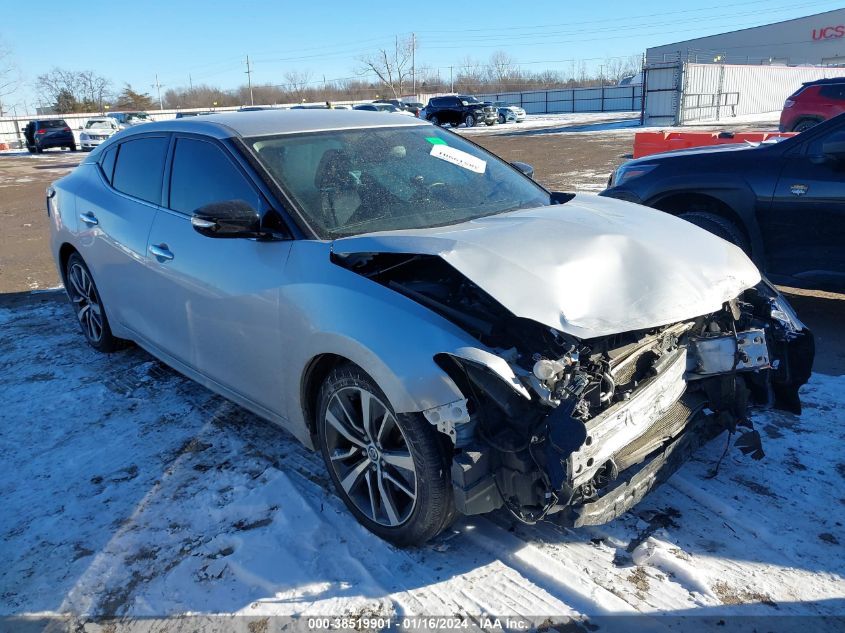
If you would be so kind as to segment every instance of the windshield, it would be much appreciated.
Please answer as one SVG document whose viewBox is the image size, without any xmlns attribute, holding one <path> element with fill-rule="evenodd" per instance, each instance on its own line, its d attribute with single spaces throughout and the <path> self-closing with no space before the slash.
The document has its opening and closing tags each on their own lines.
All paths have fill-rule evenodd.
<svg viewBox="0 0 845 633">
<path fill-rule="evenodd" d="M 277 182 L 297 204 L 308 223 L 322 240 L 386 230 L 416 229 L 455 224 L 479 217 L 551 204 L 550 194 L 500 159 L 456 135 L 432 126 L 386 127 L 265 137 L 249 141 L 259 160 Z"/>
<path fill-rule="evenodd" d="M 395 112 L 399 110 L 394 106 L 390 104 L 376 104 L 376 108 L 379 110 L 389 112 Z"/>
<path fill-rule="evenodd" d="M 128 113 L 127 115 L 127 119 L 130 120 L 149 120 L 149 116 L 145 113 Z"/>
<path fill-rule="evenodd" d="M 101 120 L 92 120 L 87 122 L 85 127 L 86 129 L 99 128 L 113 129 L 113 124 L 111 121 Z"/>
<path fill-rule="evenodd" d="M 479 104 L 481 103 L 478 99 L 472 96 L 462 96 L 458 98 L 468 103 Z"/>
</svg>

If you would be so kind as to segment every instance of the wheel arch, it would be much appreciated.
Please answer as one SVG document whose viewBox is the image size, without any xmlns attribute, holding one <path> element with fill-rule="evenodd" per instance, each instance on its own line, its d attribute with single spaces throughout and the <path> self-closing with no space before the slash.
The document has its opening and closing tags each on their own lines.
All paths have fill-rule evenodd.
<svg viewBox="0 0 845 633">
<path fill-rule="evenodd" d="M 667 192 L 654 197 L 646 205 L 676 216 L 691 211 L 703 211 L 715 214 L 735 224 L 743 234 L 751 248 L 750 258 L 759 266 L 764 260 L 763 244 L 754 213 L 754 201 L 747 199 L 747 195 L 740 191 L 693 191 L 686 190 Z"/>
<path fill-rule="evenodd" d="M 65 241 L 60 247 L 58 253 L 58 257 L 60 266 L 59 270 L 63 284 L 67 284 L 66 274 L 67 266 L 70 256 L 74 253 L 78 254 L 81 258 L 81 255 L 77 249 L 71 244 Z"/>
</svg>

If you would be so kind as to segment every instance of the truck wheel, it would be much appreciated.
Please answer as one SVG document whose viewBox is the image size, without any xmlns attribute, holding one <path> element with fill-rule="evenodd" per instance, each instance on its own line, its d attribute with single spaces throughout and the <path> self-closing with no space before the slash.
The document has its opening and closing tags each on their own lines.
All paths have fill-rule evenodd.
<svg viewBox="0 0 845 633">
<path fill-rule="evenodd" d="M 442 124 L 441 123 L 438 116 L 434 115 L 432 115 L 429 120 L 433 125 L 439 126 Z"/>
<path fill-rule="evenodd" d="M 691 223 L 741 248 L 746 254 L 750 254 L 750 248 L 747 239 L 740 228 L 732 221 L 714 213 L 699 211 L 690 211 L 692 212 L 681 213 L 678 217 Z"/>
<path fill-rule="evenodd" d="M 467 114 L 463 121 L 466 127 L 469 128 L 474 127 L 476 123 L 476 121 L 475 117 L 471 114 Z"/>
<path fill-rule="evenodd" d="M 398 545 L 420 545 L 441 532 L 454 515 L 449 462 L 437 431 L 421 414 L 396 415 L 384 394 L 372 378 L 356 365 L 347 362 L 333 370 L 326 379 L 319 393 L 316 423 L 321 452 L 338 494 L 358 521 L 373 533 Z"/>
</svg>

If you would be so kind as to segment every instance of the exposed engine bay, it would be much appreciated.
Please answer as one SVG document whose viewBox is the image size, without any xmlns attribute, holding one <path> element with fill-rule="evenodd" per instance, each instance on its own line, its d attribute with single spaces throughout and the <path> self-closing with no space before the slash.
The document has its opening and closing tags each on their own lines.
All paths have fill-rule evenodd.
<svg viewBox="0 0 845 633">
<path fill-rule="evenodd" d="M 668 325 L 583 340 L 532 320 L 515 316 L 484 290 L 438 256 L 400 253 L 333 254 L 333 262 L 403 295 L 451 321 L 508 364 L 516 380 L 511 381 L 472 358 L 444 352 L 435 358 L 466 399 L 422 412 L 453 443 L 452 477 L 456 507 L 465 514 L 478 514 L 504 506 L 518 519 L 531 524 L 546 517 L 574 526 L 605 523 L 631 507 L 655 485 L 666 479 L 697 446 L 724 431 L 740 434 L 734 445 L 756 460 L 764 456 L 760 436 L 746 416 L 749 405 L 775 406 L 799 414 L 798 388 L 809 379 L 814 351 L 812 336 L 778 292 L 764 280 L 723 305 L 718 311 Z"/>
</svg>

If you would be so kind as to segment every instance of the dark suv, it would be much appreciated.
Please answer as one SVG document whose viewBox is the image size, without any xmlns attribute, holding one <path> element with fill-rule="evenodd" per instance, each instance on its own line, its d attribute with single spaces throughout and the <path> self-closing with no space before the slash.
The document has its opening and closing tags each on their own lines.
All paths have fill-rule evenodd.
<svg viewBox="0 0 845 633">
<path fill-rule="evenodd" d="M 623 163 L 612 176 L 609 188 L 600 194 L 649 206 L 693 223 L 742 248 L 773 282 L 790 286 L 841 292 L 845 290 L 845 194 L 842 185 L 845 168 L 845 117 L 845 113 L 791 138 L 757 144 L 746 143 L 693 148 L 652 155 Z"/>
<path fill-rule="evenodd" d="M 448 123 L 455 127 L 463 123 L 468 127 L 472 127 L 482 122 L 489 126 L 497 122 L 497 110 L 491 105 L 486 105 L 473 96 L 459 95 L 455 96 L 436 97 L 431 99 L 425 109 L 425 118 L 436 125 L 442 125 Z"/>
<path fill-rule="evenodd" d="M 839 77 L 804 83 L 801 88 L 794 93 L 785 101 L 784 106 L 780 119 L 780 132 L 802 132 L 821 122 L 845 112 L 845 77 Z"/>
<path fill-rule="evenodd" d="M 63 119 L 31 120 L 24 129 L 27 150 L 31 153 L 40 153 L 45 149 L 57 147 L 70 149 L 72 152 L 77 150 L 76 142 L 70 127 Z"/>
</svg>

